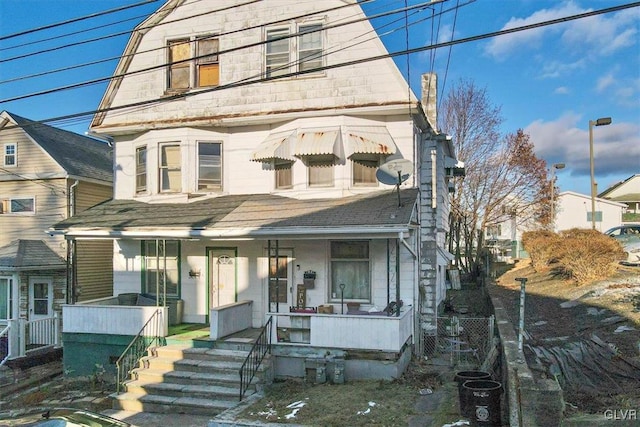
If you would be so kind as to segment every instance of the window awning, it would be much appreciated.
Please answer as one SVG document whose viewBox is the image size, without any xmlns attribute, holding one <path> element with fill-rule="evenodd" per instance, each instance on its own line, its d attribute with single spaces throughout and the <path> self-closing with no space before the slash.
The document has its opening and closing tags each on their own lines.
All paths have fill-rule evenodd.
<svg viewBox="0 0 640 427">
<path fill-rule="evenodd" d="M 331 128 L 329 129 L 305 130 L 299 130 L 294 152 L 294 156 L 306 156 L 329 155 L 333 155 L 340 158 L 341 138 L 339 128 Z"/>
<path fill-rule="evenodd" d="M 288 131 L 271 133 L 251 154 L 251 160 L 261 162 L 270 161 L 278 159 L 289 161 L 295 161 L 296 159 L 291 155 L 292 151 L 292 145 L 295 141 L 296 137 L 296 131 Z"/>
<path fill-rule="evenodd" d="M 397 150 L 396 144 L 385 126 L 366 126 L 358 127 L 348 126 L 346 130 L 347 145 L 348 149 L 347 156 L 348 158 L 356 154 L 367 154 L 390 155 L 395 154 Z"/>
</svg>

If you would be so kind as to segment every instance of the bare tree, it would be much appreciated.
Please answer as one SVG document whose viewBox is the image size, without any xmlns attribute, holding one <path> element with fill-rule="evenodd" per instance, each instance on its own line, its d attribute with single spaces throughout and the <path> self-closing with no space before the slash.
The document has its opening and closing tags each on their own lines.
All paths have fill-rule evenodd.
<svg viewBox="0 0 640 427">
<path fill-rule="evenodd" d="M 484 245 L 484 230 L 488 227 L 511 219 L 515 210 L 519 222 L 544 219 L 544 213 L 539 208 L 548 197 L 545 162 L 535 156 L 530 137 L 521 130 L 505 136 L 500 135 L 499 128 L 503 120 L 500 108 L 491 104 L 485 89 L 478 88 L 470 80 L 460 80 L 450 91 L 442 102 L 439 127 L 446 133 L 452 136 L 457 158 L 465 163 L 465 178 L 454 178 L 455 191 L 452 197 L 449 249 L 456 257 L 457 266 L 467 273 L 478 271 L 481 264 L 481 250 Z"/>
</svg>

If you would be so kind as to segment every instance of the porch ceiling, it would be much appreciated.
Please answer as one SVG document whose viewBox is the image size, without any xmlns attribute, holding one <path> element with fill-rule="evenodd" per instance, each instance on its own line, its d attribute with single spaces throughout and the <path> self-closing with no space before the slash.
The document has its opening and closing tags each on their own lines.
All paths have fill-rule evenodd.
<svg viewBox="0 0 640 427">
<path fill-rule="evenodd" d="M 100 204 L 52 226 L 49 230 L 52 234 L 64 234 L 71 237 L 191 238 L 205 237 L 222 239 L 243 238 L 265 238 L 283 236 L 290 238 L 326 237 L 330 235 L 379 235 L 392 236 L 416 227 L 411 223 L 412 213 L 416 205 L 418 191 L 414 188 L 400 190 L 400 207 L 395 191 L 388 190 L 342 198 L 302 200 L 267 194 L 221 196 L 188 203 L 147 203 L 131 200 L 114 200 Z"/>
</svg>

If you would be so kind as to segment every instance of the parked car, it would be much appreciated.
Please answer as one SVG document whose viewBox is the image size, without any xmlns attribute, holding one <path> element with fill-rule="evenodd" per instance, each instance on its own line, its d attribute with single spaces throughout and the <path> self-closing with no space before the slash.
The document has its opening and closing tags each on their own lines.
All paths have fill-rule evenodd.
<svg viewBox="0 0 640 427">
<path fill-rule="evenodd" d="M 632 265 L 640 265 L 640 241 L 633 241 L 635 242 L 626 243 L 622 245 L 626 256 L 626 260 L 622 263 Z"/>
<path fill-rule="evenodd" d="M 21 410 L 8 418 L 0 417 L 0 427 L 8 426 L 49 427 L 82 427 L 86 426 L 97 427 L 136 427 L 131 424 L 94 412 L 80 409 L 64 408 L 57 408 L 55 409 L 44 409 L 25 412 Z"/>
<path fill-rule="evenodd" d="M 622 244 L 629 242 L 640 242 L 640 224 L 634 224 L 632 225 L 625 225 L 614 227 L 608 230 L 603 233 L 614 238 Z"/>
</svg>

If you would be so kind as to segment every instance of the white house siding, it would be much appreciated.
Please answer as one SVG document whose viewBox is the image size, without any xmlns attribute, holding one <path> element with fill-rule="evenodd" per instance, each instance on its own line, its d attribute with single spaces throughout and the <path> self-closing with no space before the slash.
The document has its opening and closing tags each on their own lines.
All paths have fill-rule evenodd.
<svg viewBox="0 0 640 427">
<path fill-rule="evenodd" d="M 294 112 L 298 116 L 314 109 L 327 110 L 336 107 L 378 104 L 385 105 L 391 102 L 407 101 L 407 87 L 392 60 L 381 60 L 352 66 L 327 70 L 317 75 L 309 75 L 198 94 L 183 100 L 156 103 L 148 107 L 136 107 L 124 115 L 120 112 L 107 113 L 102 124 L 94 122 L 94 130 L 100 128 L 108 133 L 110 129 L 124 128 L 129 124 L 140 127 L 161 120 L 177 122 L 184 119 L 215 123 L 222 119 L 231 122 L 273 114 Z M 220 55 L 220 86 L 246 79 L 258 78 L 264 70 L 264 29 L 260 27 L 228 34 L 241 29 L 281 20 L 287 16 L 295 16 L 344 5 L 343 1 L 336 0 L 319 2 L 312 0 L 285 2 L 271 0 L 197 17 L 192 17 L 203 10 L 202 3 L 190 2 L 177 8 L 160 24 L 148 30 L 142 39 L 128 68 L 123 70 L 125 59 L 116 72 L 130 72 L 160 65 L 166 62 L 166 52 L 160 48 L 167 45 L 167 41 L 182 37 L 220 33 L 220 51 L 251 44 L 256 46 Z M 375 33 L 369 22 L 365 20 L 354 24 L 325 30 L 324 39 L 327 65 L 345 62 L 387 53 L 380 39 L 369 36 Z M 112 106 L 119 106 L 162 97 L 166 89 L 166 68 L 158 69 L 128 76 L 123 79 L 114 95 L 115 82 L 110 87 L 104 99 L 113 98 Z M 359 6 L 319 13 L 317 17 L 325 26 L 345 19 L 354 20 L 365 17 Z M 232 1 L 219 1 L 215 3 L 216 10 L 237 4 Z M 315 22 L 314 18 L 307 18 L 304 22 Z"/>
<path fill-rule="evenodd" d="M 208 292 L 207 257 L 207 248 L 237 248 L 237 278 L 236 285 L 238 301 L 250 300 L 254 302 L 253 327 L 261 327 L 268 309 L 267 262 L 267 241 L 182 241 L 181 246 L 181 298 L 184 302 L 183 321 L 203 324 L 206 320 Z M 278 240 L 280 253 L 291 253 L 292 288 L 290 294 L 290 305 L 295 305 L 295 294 L 298 285 L 303 283 L 303 273 L 310 270 L 317 272 L 315 286 L 307 291 L 306 298 L 307 306 L 316 306 L 329 303 L 330 269 L 329 260 L 329 244 L 327 240 Z M 390 252 L 388 257 L 386 239 L 375 239 L 370 243 L 372 298 L 370 304 L 362 304 L 362 309 L 367 310 L 375 307 L 379 311 L 385 308 L 389 301 L 395 301 L 396 265 L 395 251 L 396 239 L 389 239 Z M 118 240 L 115 245 L 114 258 L 114 295 L 141 291 L 141 280 L 142 262 L 140 241 Z M 405 306 L 414 305 L 413 295 L 416 273 L 412 254 L 405 247 L 400 246 L 400 295 Z M 189 277 L 189 270 L 200 271 L 200 276 Z M 334 312 L 340 312 L 340 303 L 334 300 Z"/>
<path fill-rule="evenodd" d="M 591 206 L 591 196 L 572 192 L 563 192 L 558 195 L 558 204 L 556 214 L 556 227 L 557 231 L 567 230 L 573 228 L 592 228 L 592 222 L 590 218 Z M 626 205 L 600 198 L 596 198 L 595 203 L 595 208 L 596 212 L 602 212 L 602 221 L 595 221 L 596 230 L 603 232 L 612 227 L 621 225 L 622 221 L 622 213 Z"/>
</svg>

